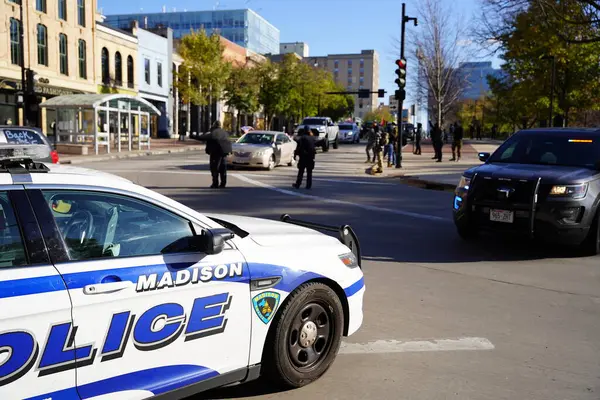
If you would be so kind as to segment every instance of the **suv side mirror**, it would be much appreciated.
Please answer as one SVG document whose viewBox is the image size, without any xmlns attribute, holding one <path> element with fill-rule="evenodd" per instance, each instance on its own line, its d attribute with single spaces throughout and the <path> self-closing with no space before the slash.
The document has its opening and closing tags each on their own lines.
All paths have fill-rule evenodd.
<svg viewBox="0 0 600 400">
<path fill-rule="evenodd" d="M 483 162 L 487 162 L 491 156 L 491 154 L 486 152 L 483 152 L 478 154 L 479 158 L 479 160 Z"/>
</svg>

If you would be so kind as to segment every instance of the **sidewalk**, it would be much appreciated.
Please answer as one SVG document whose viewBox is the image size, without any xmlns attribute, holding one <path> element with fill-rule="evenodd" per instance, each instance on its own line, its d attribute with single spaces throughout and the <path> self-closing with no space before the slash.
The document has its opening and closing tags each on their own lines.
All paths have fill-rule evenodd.
<svg viewBox="0 0 600 400">
<path fill-rule="evenodd" d="M 414 155 L 412 142 L 403 148 L 402 169 L 385 167 L 382 177 L 397 178 L 407 184 L 424 188 L 448 191 L 453 191 L 458 183 L 464 171 L 472 167 L 482 164 L 478 157 L 478 152 L 494 152 L 502 142 L 485 139 L 480 141 L 468 139 L 464 141 L 461 160 L 457 162 L 450 162 L 452 155 L 451 144 L 445 144 L 442 150 L 443 154 L 442 163 L 438 163 L 433 160 L 434 150 L 429 140 L 422 143 L 422 155 Z"/>
<path fill-rule="evenodd" d="M 78 164 L 119 159 L 124 159 L 147 156 L 196 151 L 202 151 L 206 148 L 204 144 L 196 140 L 187 138 L 185 141 L 180 141 L 176 139 L 151 139 L 150 149 L 117 152 L 117 149 L 112 149 L 110 154 L 105 153 L 97 155 L 81 155 L 59 154 L 61 164 Z"/>
</svg>

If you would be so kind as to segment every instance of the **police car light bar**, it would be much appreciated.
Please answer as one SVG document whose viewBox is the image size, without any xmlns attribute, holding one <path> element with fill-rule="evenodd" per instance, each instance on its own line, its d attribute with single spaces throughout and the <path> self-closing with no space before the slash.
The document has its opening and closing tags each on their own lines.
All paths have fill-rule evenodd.
<svg viewBox="0 0 600 400">
<path fill-rule="evenodd" d="M 0 161 L 32 160 L 42 160 L 50 157 L 50 148 L 45 145 L 6 145 L 0 144 Z"/>
</svg>

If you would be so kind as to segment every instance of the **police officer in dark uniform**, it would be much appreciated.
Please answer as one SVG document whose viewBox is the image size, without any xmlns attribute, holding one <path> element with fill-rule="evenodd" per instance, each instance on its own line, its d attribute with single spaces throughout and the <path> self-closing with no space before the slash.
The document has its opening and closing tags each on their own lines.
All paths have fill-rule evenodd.
<svg viewBox="0 0 600 400">
<path fill-rule="evenodd" d="M 306 189 L 311 189 L 312 185 L 312 174 L 315 166 L 316 146 L 315 147 L 316 142 L 312 132 L 309 126 L 305 126 L 303 132 L 297 141 L 297 145 L 294 156 L 299 158 L 298 169 L 299 169 L 296 182 L 293 186 L 294 188 L 299 189 L 303 180 L 305 170 L 307 173 Z"/>
<path fill-rule="evenodd" d="M 212 176 L 212 184 L 211 188 L 225 188 L 227 183 L 227 162 L 226 158 L 228 154 L 232 153 L 232 145 L 229 139 L 229 133 L 221 128 L 221 124 L 220 121 L 216 121 L 212 127 L 211 132 L 198 137 L 198 140 L 206 141 L 206 151 L 210 158 L 210 168 Z M 221 181 L 219 186 L 219 176 Z"/>
</svg>

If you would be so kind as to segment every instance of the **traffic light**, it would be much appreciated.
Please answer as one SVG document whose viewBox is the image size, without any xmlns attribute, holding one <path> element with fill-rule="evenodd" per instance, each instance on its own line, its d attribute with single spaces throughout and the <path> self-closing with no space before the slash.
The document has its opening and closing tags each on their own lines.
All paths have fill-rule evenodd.
<svg viewBox="0 0 600 400">
<path fill-rule="evenodd" d="M 396 59 L 396 64 L 398 67 L 395 72 L 398 77 L 395 81 L 399 88 L 403 89 L 406 85 L 406 71 L 407 63 L 405 59 Z"/>
<path fill-rule="evenodd" d="M 360 88 L 358 97 L 362 99 L 368 99 L 370 96 L 370 91 L 367 89 L 361 89 Z"/>
<path fill-rule="evenodd" d="M 35 83 L 36 79 L 35 78 L 37 74 L 32 70 L 27 68 L 26 73 L 26 86 L 25 91 L 27 95 L 33 95 L 35 92 Z"/>
<path fill-rule="evenodd" d="M 395 97 L 396 101 L 404 101 L 406 97 L 406 93 L 404 89 L 400 89 L 395 91 Z"/>
<path fill-rule="evenodd" d="M 385 96 L 385 89 L 379 89 L 378 92 L 378 97 L 380 98 L 384 98 Z"/>
</svg>

